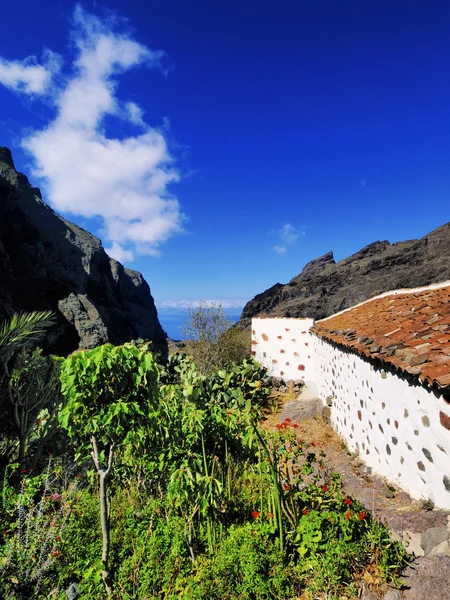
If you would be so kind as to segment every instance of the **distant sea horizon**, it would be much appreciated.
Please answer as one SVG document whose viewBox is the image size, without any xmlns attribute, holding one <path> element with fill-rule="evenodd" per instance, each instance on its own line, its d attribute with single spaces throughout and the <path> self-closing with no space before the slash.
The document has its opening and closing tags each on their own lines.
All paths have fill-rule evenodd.
<svg viewBox="0 0 450 600">
<path fill-rule="evenodd" d="M 185 339 L 182 333 L 182 329 L 188 317 L 188 308 L 157 308 L 158 316 L 160 322 L 168 337 L 173 340 L 181 340 Z M 227 318 L 234 323 L 238 322 L 243 308 L 223 308 L 224 312 Z"/>
</svg>

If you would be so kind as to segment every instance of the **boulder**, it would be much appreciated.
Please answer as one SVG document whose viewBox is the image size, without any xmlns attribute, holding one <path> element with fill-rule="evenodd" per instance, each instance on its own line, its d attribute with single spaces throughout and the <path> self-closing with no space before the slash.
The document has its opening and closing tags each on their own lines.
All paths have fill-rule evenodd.
<svg viewBox="0 0 450 600">
<path fill-rule="evenodd" d="M 450 533 L 447 528 L 441 527 L 434 527 L 429 529 L 422 534 L 421 541 L 421 546 L 424 551 L 424 555 L 427 556 L 430 554 L 433 549 L 450 539 Z"/>
<path fill-rule="evenodd" d="M 322 414 L 323 404 L 317 397 L 316 399 L 304 400 L 297 400 L 289 402 L 286 404 L 280 416 L 280 423 L 289 418 L 293 422 L 297 422 L 306 419 L 314 418 Z"/>
</svg>

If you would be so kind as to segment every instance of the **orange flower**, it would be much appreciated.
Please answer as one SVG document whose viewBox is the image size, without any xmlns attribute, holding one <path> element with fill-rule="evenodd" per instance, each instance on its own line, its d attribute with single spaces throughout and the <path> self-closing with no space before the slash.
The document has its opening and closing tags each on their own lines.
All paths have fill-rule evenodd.
<svg viewBox="0 0 450 600">
<path fill-rule="evenodd" d="M 261 513 L 258 511 L 252 511 L 251 516 L 255 519 L 259 518 Z"/>
<path fill-rule="evenodd" d="M 287 484 L 284 484 L 284 488 L 286 491 L 290 491 L 291 487 Z"/>
<path fill-rule="evenodd" d="M 274 514 L 270 512 L 268 514 L 267 512 L 267 517 L 270 518 L 274 518 Z"/>
<path fill-rule="evenodd" d="M 353 513 L 351 512 L 353 511 L 347 511 L 347 513 L 345 515 L 346 520 L 349 520 L 351 517 Z"/>
<path fill-rule="evenodd" d="M 306 515 L 309 513 L 308 509 L 306 508 L 305 507 L 302 511 L 303 514 Z"/>
<path fill-rule="evenodd" d="M 326 485 L 322 485 L 321 488 L 323 492 L 326 492 L 328 488 L 327 487 Z"/>
<path fill-rule="evenodd" d="M 353 504 L 353 503 L 351 499 L 347 497 L 348 498 L 345 498 L 343 502 L 345 503 L 343 504 L 349 505 L 349 506 Z"/>
<path fill-rule="evenodd" d="M 367 513 L 363 511 L 359 512 L 358 516 L 360 521 L 364 520 L 367 515 Z"/>
</svg>

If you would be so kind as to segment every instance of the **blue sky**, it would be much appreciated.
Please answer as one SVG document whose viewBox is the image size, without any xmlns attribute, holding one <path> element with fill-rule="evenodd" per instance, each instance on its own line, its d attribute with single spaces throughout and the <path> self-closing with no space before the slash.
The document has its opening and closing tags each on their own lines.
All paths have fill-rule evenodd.
<svg viewBox="0 0 450 600">
<path fill-rule="evenodd" d="M 306 262 L 332 249 L 337 260 L 378 239 L 397 241 L 421 236 L 450 219 L 450 4 L 443 1 L 385 0 L 227 0 L 167 0 L 86 2 L 21 0 L 3 7 L 0 43 L 0 144 L 12 147 L 17 166 L 42 188 L 46 200 L 59 212 L 101 237 L 108 251 L 145 275 L 159 307 L 199 299 L 222 299 L 226 305 L 240 304 L 278 281 L 285 282 L 299 273 Z"/>
</svg>

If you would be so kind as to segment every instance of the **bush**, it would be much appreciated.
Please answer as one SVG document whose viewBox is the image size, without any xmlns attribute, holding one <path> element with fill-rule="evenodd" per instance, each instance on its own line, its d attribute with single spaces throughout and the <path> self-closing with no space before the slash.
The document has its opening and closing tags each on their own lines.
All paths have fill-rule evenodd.
<svg viewBox="0 0 450 600">
<path fill-rule="evenodd" d="M 221 305 L 213 303 L 209 305 L 202 301 L 197 308 L 189 308 L 187 320 L 183 328 L 183 336 L 187 338 L 186 349 L 193 357 L 198 370 L 203 374 L 209 374 L 221 368 L 227 367 L 234 363 L 239 362 L 250 356 L 250 340 L 245 332 L 240 331 L 233 327 L 232 321 L 228 320 Z"/>
</svg>

